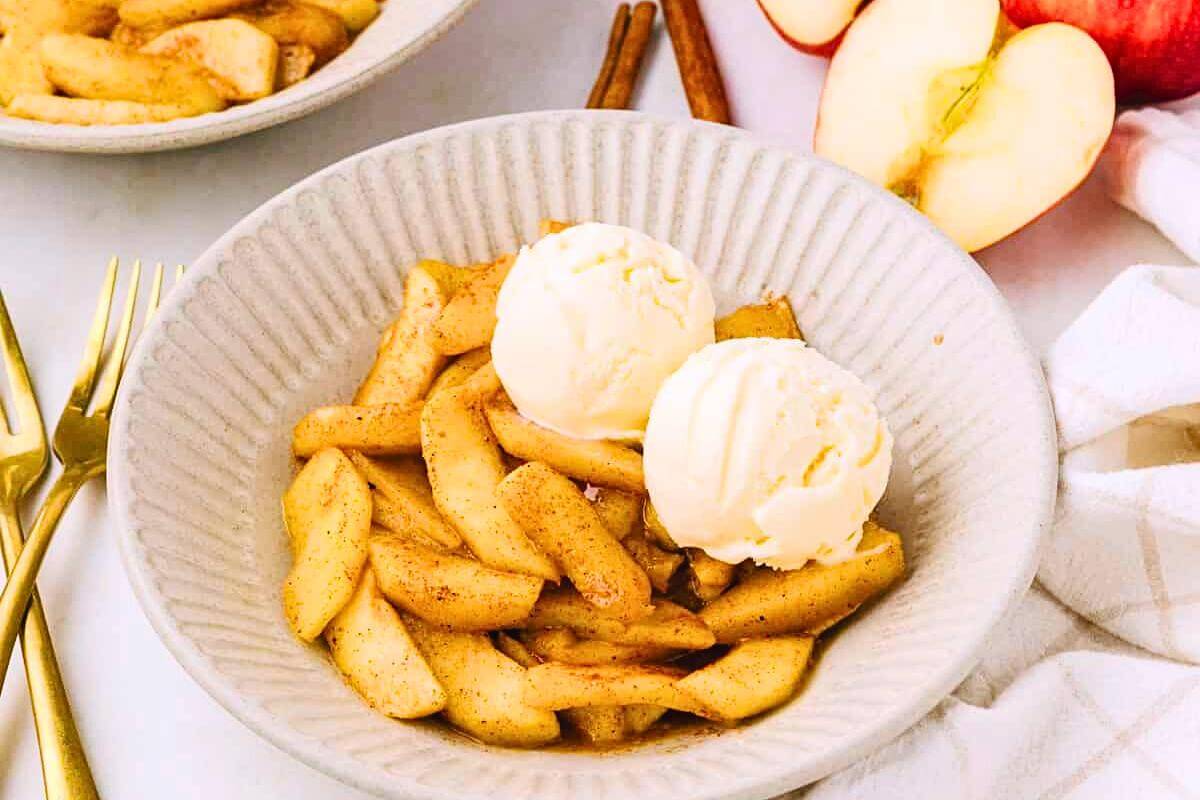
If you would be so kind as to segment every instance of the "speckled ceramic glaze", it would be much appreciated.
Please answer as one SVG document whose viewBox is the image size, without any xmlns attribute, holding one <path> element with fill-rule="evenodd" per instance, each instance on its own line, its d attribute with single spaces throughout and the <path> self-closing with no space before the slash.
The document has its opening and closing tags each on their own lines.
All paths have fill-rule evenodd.
<svg viewBox="0 0 1200 800">
<path fill-rule="evenodd" d="M 824 161 L 762 145 L 733 128 L 618 112 L 551 112 L 478 121 L 403 138 L 338 163 L 264 204 L 207 251 L 172 295 L 132 359 L 113 426 L 109 496 L 129 577 L 151 621 L 180 662 L 220 703 L 263 736 L 310 765 L 384 797 L 507 800 L 766 798 L 817 779 L 887 742 L 927 713 L 971 668 L 989 631 L 1028 587 L 1053 506 L 1056 469 L 1054 426 L 1040 371 L 999 295 L 977 265 L 900 201 Z M 912 570 L 906 581 L 830 639 L 801 695 L 774 714 L 720 734 L 693 732 L 608 755 L 504 750 L 477 744 L 438 728 L 394 722 L 369 710 L 344 684 L 322 652 L 291 637 L 280 609 L 280 584 L 290 562 L 278 502 L 292 471 L 288 431 L 307 408 L 348 398 L 369 364 L 378 333 L 400 308 L 404 271 L 422 256 L 463 263 L 487 260 L 531 240 L 542 217 L 624 223 L 670 242 L 694 259 L 711 280 L 722 313 L 771 291 L 788 295 L 810 342 L 870 384 L 897 438 L 897 458 L 881 517 L 903 533 Z"/>
<path fill-rule="evenodd" d="M 307 79 L 269 97 L 220 112 L 152 124 L 112 126 L 81 126 L 48 124 L 6 116 L 0 109 L 0 144 L 26 149 L 88 153 L 133 153 L 179 149 L 224 140 L 291 120 L 325 107 L 361 89 L 419 52 L 453 26 L 477 0 L 399 0 L 382 4 L 380 15 L 354 40 L 350 48 Z"/>
</svg>

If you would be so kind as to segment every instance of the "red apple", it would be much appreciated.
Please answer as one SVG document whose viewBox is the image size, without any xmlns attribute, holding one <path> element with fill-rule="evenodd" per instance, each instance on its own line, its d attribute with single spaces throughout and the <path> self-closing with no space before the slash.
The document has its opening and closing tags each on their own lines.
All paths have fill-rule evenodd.
<svg viewBox="0 0 1200 800">
<path fill-rule="evenodd" d="M 1118 99 L 1124 103 L 1154 102 L 1180 98 L 1200 91 L 1200 0 L 1003 0 L 1004 9 L 1012 21 L 1020 27 L 1051 21 L 1061 21 L 1083 29 L 1093 36 L 1109 58 L 1115 74 Z"/>
<path fill-rule="evenodd" d="M 858 9 L 865 0 L 758 0 L 760 7 L 777 32 L 788 42 L 802 51 L 816 55 L 829 56 L 835 51 L 845 30 L 853 20 Z"/>
<path fill-rule="evenodd" d="M 910 201 L 965 250 L 976 251 L 1023 227 L 1065 197 L 1090 173 L 1111 131 L 1115 109 L 1113 71 L 1094 39 L 1077 28 L 1058 23 L 1036 25 L 1017 32 L 1004 24 L 998 0 L 875 0 L 852 22 L 831 62 L 820 103 L 814 143 L 815 152 L 853 170 Z"/>
</svg>

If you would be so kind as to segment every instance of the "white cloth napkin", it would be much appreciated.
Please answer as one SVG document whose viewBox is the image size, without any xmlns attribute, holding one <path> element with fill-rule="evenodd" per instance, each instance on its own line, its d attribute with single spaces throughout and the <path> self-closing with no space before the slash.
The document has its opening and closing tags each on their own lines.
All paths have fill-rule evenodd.
<svg viewBox="0 0 1200 800">
<path fill-rule="evenodd" d="M 1053 346 L 1043 362 L 1055 405 L 1063 460 L 1057 522 L 1039 571 L 1040 582 L 1066 604 L 1112 634 L 1164 656 L 1200 663 L 1200 462 L 1200 433 L 1200 392 L 1200 268 L 1133 267 L 1118 277 Z M 1200 182 L 1192 191 L 1200 205 Z"/>
<path fill-rule="evenodd" d="M 1117 202 L 1151 222 L 1183 252 L 1196 262 L 1200 262 L 1200 122 L 1200 109 L 1177 112 L 1149 108 L 1123 113 L 1118 119 L 1113 136 L 1101 162 L 1101 167 L 1111 195 Z"/>
</svg>

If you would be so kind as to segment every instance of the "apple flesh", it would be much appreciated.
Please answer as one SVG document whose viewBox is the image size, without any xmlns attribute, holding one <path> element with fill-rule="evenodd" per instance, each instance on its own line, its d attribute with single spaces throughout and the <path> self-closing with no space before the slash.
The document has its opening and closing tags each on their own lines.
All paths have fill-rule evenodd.
<svg viewBox="0 0 1200 800">
<path fill-rule="evenodd" d="M 1015 32 L 1002 17 L 998 0 L 876 0 L 853 22 L 833 59 L 823 89 L 814 142 L 814 151 L 903 196 L 967 251 L 976 251 L 1025 226 L 1070 193 L 1090 173 L 1111 131 L 1115 110 L 1113 75 L 1101 49 L 1085 32 L 1053 22 Z"/>
<path fill-rule="evenodd" d="M 1050 21 L 1065 22 L 1087 31 L 1106 53 L 1114 70 L 1118 100 L 1123 103 L 1155 102 L 1177 99 L 1200 91 L 1200 0 L 1004 0 L 1004 9 L 1014 23 L 1023 27 Z"/>
<path fill-rule="evenodd" d="M 802 51 L 813 54 L 827 56 L 835 51 L 845 30 L 853 20 L 863 0 L 759 0 L 760 7 L 777 32 L 788 42 Z"/>
<path fill-rule="evenodd" d="M 279 60 L 279 47 L 274 38 L 248 22 L 238 19 L 219 19 L 193 22 L 169 29 L 140 48 L 143 53 L 176 57 L 189 61 L 203 68 L 212 76 L 214 87 L 225 100 L 248 101 L 265 97 L 274 91 Z"/>
</svg>

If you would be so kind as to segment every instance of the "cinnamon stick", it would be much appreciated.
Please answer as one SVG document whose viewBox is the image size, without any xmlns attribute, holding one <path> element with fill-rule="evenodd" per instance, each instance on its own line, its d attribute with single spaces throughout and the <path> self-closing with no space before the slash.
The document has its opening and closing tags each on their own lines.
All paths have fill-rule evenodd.
<svg viewBox="0 0 1200 800">
<path fill-rule="evenodd" d="M 685 91 L 693 117 L 700 119 L 727 124 L 732 122 L 722 79 L 697 0 L 661 0 L 666 26 L 671 39 Z"/>
<path fill-rule="evenodd" d="M 633 8 L 624 38 L 621 44 L 609 85 L 604 94 L 600 107 L 607 109 L 623 109 L 628 108 L 640 71 L 642 62 L 652 34 L 657 7 L 654 3 L 644 0 Z"/>
<path fill-rule="evenodd" d="M 630 4 L 626 2 L 619 5 L 614 16 L 605 56 L 598 75 L 587 100 L 586 108 L 592 109 L 600 108 L 606 91 L 609 87 L 626 34 L 630 19 Z"/>
</svg>

